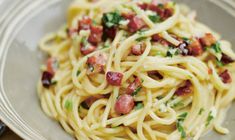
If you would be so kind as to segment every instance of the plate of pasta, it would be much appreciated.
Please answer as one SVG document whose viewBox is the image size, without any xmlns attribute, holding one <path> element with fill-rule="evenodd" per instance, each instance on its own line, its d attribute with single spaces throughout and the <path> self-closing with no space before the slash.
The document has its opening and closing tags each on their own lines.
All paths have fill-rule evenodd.
<svg viewBox="0 0 235 140">
<path fill-rule="evenodd" d="M 1 65 L 0 108 L 0 118 L 12 129 L 23 138 L 30 140 L 64 139 L 91 140 L 203 140 L 211 139 L 218 140 L 231 140 L 235 138 L 233 131 L 235 125 L 234 120 L 235 115 L 233 101 L 235 97 L 235 54 L 234 50 L 235 40 L 234 35 L 235 11 L 234 2 L 216 0 L 212 1 L 160 0 L 79 0 L 71 1 L 53 0 L 49 2 L 45 0 L 31 1 L 26 0 L 22 2 L 16 1 L 9 7 L 6 1 L 1 6 L 8 9 L 0 18 L 1 41 L 0 54 Z"/>
</svg>

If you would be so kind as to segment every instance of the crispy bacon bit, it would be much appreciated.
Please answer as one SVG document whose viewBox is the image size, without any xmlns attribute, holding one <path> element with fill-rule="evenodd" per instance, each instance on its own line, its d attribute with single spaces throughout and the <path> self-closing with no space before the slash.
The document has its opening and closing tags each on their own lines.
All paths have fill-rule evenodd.
<svg viewBox="0 0 235 140">
<path fill-rule="evenodd" d="M 89 30 L 91 25 L 92 25 L 92 19 L 87 16 L 84 16 L 83 19 L 78 22 L 78 28 L 79 32 L 81 30 Z"/>
<path fill-rule="evenodd" d="M 135 104 L 134 101 L 133 97 L 131 95 L 123 94 L 125 95 L 121 95 L 118 99 L 115 104 L 115 109 L 116 113 L 121 114 L 128 114 L 133 109 Z"/>
<path fill-rule="evenodd" d="M 133 45 L 131 49 L 131 53 L 135 55 L 139 55 L 143 54 L 143 53 L 145 49 L 145 47 L 143 43 L 138 43 L 140 44 Z"/>
<path fill-rule="evenodd" d="M 106 78 L 107 82 L 111 85 L 116 86 L 120 86 L 122 81 L 123 75 L 122 73 L 109 71 L 108 73 L 107 71 Z"/>
<path fill-rule="evenodd" d="M 147 10 L 148 6 L 148 4 L 146 3 L 140 3 L 138 4 L 137 4 L 139 8 L 141 8 L 143 10 Z"/>
<path fill-rule="evenodd" d="M 144 22 L 140 17 L 136 16 L 131 19 L 130 20 L 129 24 L 128 22 L 128 27 L 129 31 L 133 33 L 143 28 L 143 26 L 144 28 L 146 24 Z"/>
<path fill-rule="evenodd" d="M 216 40 L 214 36 L 210 33 L 206 33 L 204 37 L 200 38 L 200 42 L 204 48 L 205 47 L 210 46 L 216 43 Z"/>
<path fill-rule="evenodd" d="M 232 79 L 227 69 L 225 70 L 221 73 L 219 74 L 221 75 L 219 75 L 221 79 L 223 82 L 224 83 L 231 83 L 232 81 Z"/>
<path fill-rule="evenodd" d="M 136 15 L 135 13 L 131 12 L 127 13 L 122 13 L 122 17 L 127 20 L 129 20 L 133 19 Z"/>
<path fill-rule="evenodd" d="M 67 28 L 67 33 L 68 37 L 72 37 L 74 35 L 78 33 L 78 29 L 72 28 L 68 29 Z"/>
<path fill-rule="evenodd" d="M 194 40 L 189 46 L 189 54 L 194 56 L 198 56 L 202 54 L 203 53 L 203 49 L 199 41 L 198 40 Z"/>
<path fill-rule="evenodd" d="M 156 34 L 152 36 L 152 41 L 153 41 L 157 42 L 161 40 L 163 38 L 158 34 Z"/>
<path fill-rule="evenodd" d="M 100 42 L 102 41 L 103 29 L 103 27 L 101 26 L 91 26 L 91 32 L 89 36 L 88 41 L 89 42 L 95 45 L 96 45 Z"/>
<path fill-rule="evenodd" d="M 148 9 L 157 13 L 161 18 L 164 17 L 164 8 L 160 7 L 158 4 L 152 3 L 148 6 Z"/>
<path fill-rule="evenodd" d="M 53 75 L 54 75 L 56 71 L 58 68 L 58 60 L 55 58 L 52 57 L 48 59 L 47 62 L 47 71 Z"/>
<path fill-rule="evenodd" d="M 96 46 L 89 44 L 88 44 L 85 46 L 81 45 L 81 46 L 80 50 L 83 55 L 86 55 L 91 53 L 95 51 L 96 50 Z"/>
<path fill-rule="evenodd" d="M 169 46 L 171 43 L 167 41 L 158 34 L 156 34 L 152 36 L 152 41 L 154 42 L 158 42 L 164 46 Z"/>
<path fill-rule="evenodd" d="M 49 88 L 52 82 L 53 74 L 47 71 L 44 71 L 42 75 L 41 81 L 44 88 Z"/>
<path fill-rule="evenodd" d="M 210 67 L 208 70 L 208 74 L 211 75 L 213 71 L 212 70 Z"/>
<path fill-rule="evenodd" d="M 117 28 L 115 27 L 107 28 L 109 27 L 104 27 L 103 33 L 104 31 L 103 35 L 102 39 L 103 37 L 103 40 L 107 40 L 105 39 L 109 38 L 113 40 L 115 38 L 117 30 Z"/>
<path fill-rule="evenodd" d="M 126 94 L 127 94 L 131 95 L 135 90 L 141 86 L 141 81 L 138 77 L 136 78 L 135 79 L 132 83 L 130 83 L 126 90 Z"/>
<path fill-rule="evenodd" d="M 107 59 L 106 55 L 104 54 L 98 54 L 93 56 L 92 56 L 87 59 L 87 63 L 89 70 L 88 68 L 87 74 L 90 74 L 88 75 L 102 72 L 104 72 L 104 67 L 106 63 Z"/>
<path fill-rule="evenodd" d="M 235 60 L 234 60 L 230 57 L 227 55 L 223 53 L 222 54 L 221 62 L 224 64 L 228 64 L 234 62 Z"/>
<path fill-rule="evenodd" d="M 193 90 L 192 87 L 192 83 L 188 80 L 187 80 L 184 85 L 184 86 L 181 87 L 176 90 L 175 94 L 179 96 L 182 96 L 187 95 L 193 92 L 191 91 Z"/>
<path fill-rule="evenodd" d="M 168 18 L 172 16 L 174 12 L 172 8 L 166 8 L 164 11 L 163 17 L 162 18 L 163 20 Z"/>
</svg>

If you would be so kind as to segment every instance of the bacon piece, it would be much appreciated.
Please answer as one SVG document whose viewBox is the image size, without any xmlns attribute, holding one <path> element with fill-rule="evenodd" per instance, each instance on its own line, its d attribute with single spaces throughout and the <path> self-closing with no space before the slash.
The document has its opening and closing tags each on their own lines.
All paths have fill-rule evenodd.
<svg viewBox="0 0 235 140">
<path fill-rule="evenodd" d="M 122 81 L 123 75 L 122 73 L 109 71 L 108 73 L 107 71 L 106 78 L 107 82 L 111 85 L 116 86 L 120 86 Z"/>
<path fill-rule="evenodd" d="M 91 32 L 89 36 L 88 41 L 89 42 L 95 45 L 96 45 L 100 42 L 102 41 L 103 29 L 103 27 L 101 26 L 91 26 Z"/>
<path fill-rule="evenodd" d="M 198 40 L 194 40 L 189 46 L 188 49 L 189 47 L 189 54 L 194 56 L 198 56 L 202 54 L 203 53 L 203 49 L 199 41 Z"/>
<path fill-rule="evenodd" d="M 96 46 L 89 44 L 88 44 L 85 46 L 81 45 L 81 46 L 80 50 L 83 55 L 86 55 L 91 53 L 95 51 L 96 50 Z"/>
<path fill-rule="evenodd" d="M 133 93 L 135 90 L 141 86 L 141 81 L 138 77 L 136 78 L 135 79 L 133 82 L 129 84 L 126 90 L 126 94 L 130 94 L 129 95 Z"/>
<path fill-rule="evenodd" d="M 204 47 L 210 46 L 216 43 L 216 40 L 214 36 L 210 33 L 206 33 L 205 36 L 199 39 L 201 44 L 202 44 L 203 48 Z"/>
<path fill-rule="evenodd" d="M 78 24 L 78 28 L 79 32 L 81 30 L 89 30 L 92 24 L 92 19 L 87 16 L 85 16 L 80 20 L 79 20 Z"/>
<path fill-rule="evenodd" d="M 227 69 L 225 70 L 221 73 L 220 73 L 219 77 L 220 75 L 221 80 L 225 83 L 231 83 L 232 81 L 232 79 Z"/>
<path fill-rule="evenodd" d="M 133 45 L 131 49 L 131 53 L 135 55 L 139 55 L 143 54 L 143 53 L 145 49 L 144 44 L 142 43 L 138 43 L 140 44 Z"/>
<path fill-rule="evenodd" d="M 152 2 L 148 7 L 148 9 L 157 13 L 161 18 L 164 17 L 164 8 L 161 7 L 157 4 Z"/>
<path fill-rule="evenodd" d="M 152 37 L 152 41 L 157 42 L 161 40 L 163 38 L 158 34 L 154 34 Z"/>
<path fill-rule="evenodd" d="M 139 5 L 137 6 L 143 10 L 147 10 L 148 6 L 148 4 L 146 3 L 140 3 L 136 4 Z"/>
<path fill-rule="evenodd" d="M 122 17 L 127 20 L 129 20 L 133 19 L 136 15 L 135 13 L 131 12 L 127 13 L 122 13 Z"/>
<path fill-rule="evenodd" d="M 49 88 L 52 82 L 51 81 L 53 77 L 53 74 L 47 71 L 44 71 L 42 75 L 41 81 L 44 88 Z"/>
<path fill-rule="evenodd" d="M 159 34 L 156 34 L 152 36 L 152 41 L 154 42 L 158 42 L 164 46 L 169 46 L 171 43 L 162 38 Z"/>
<path fill-rule="evenodd" d="M 164 8 L 164 13 L 162 17 L 160 17 L 164 20 L 172 16 L 174 12 L 172 8 L 166 8 L 165 10 Z"/>
<path fill-rule="evenodd" d="M 103 54 L 99 54 L 89 57 L 87 60 L 87 64 L 89 68 L 87 72 L 87 74 L 90 74 L 88 75 L 102 72 L 104 72 L 104 67 L 106 63 L 107 59 L 107 56 L 106 55 L 102 53 Z"/>
<path fill-rule="evenodd" d="M 221 62 L 224 64 L 228 64 L 234 62 L 235 60 L 234 60 L 230 57 L 227 55 L 223 53 L 222 54 Z"/>
<path fill-rule="evenodd" d="M 128 27 L 129 31 L 133 33 L 143 28 L 143 26 L 144 28 L 146 24 L 144 22 L 140 17 L 136 16 L 131 19 L 130 20 L 129 24 L 128 22 Z"/>
<path fill-rule="evenodd" d="M 103 35 L 102 39 L 103 37 L 103 40 L 107 40 L 105 39 L 109 38 L 113 40 L 114 39 L 116 35 L 117 29 L 116 27 L 112 27 L 110 28 L 104 27 L 103 33 L 104 31 Z"/>
<path fill-rule="evenodd" d="M 58 60 L 55 58 L 52 57 L 48 59 L 47 62 L 47 71 L 51 73 L 53 76 L 58 68 Z"/>
<path fill-rule="evenodd" d="M 125 95 L 121 95 L 118 99 L 115 104 L 115 109 L 116 113 L 121 114 L 128 114 L 133 109 L 135 104 L 134 101 L 133 97 L 131 95 L 123 94 Z"/>
<path fill-rule="evenodd" d="M 187 95 L 193 92 L 191 91 L 193 90 L 192 87 L 192 83 L 188 80 L 187 80 L 184 85 L 184 86 L 181 87 L 176 90 L 175 94 L 179 96 L 182 96 Z"/>
<path fill-rule="evenodd" d="M 210 76 L 213 72 L 211 68 L 208 69 L 208 73 Z"/>
</svg>

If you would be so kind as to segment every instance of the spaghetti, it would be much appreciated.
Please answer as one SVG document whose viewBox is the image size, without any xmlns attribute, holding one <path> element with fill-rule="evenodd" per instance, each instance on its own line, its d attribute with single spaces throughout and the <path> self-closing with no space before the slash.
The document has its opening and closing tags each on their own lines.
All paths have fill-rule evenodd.
<svg viewBox="0 0 235 140">
<path fill-rule="evenodd" d="M 209 130 L 213 128 L 220 133 L 226 134 L 230 131 L 222 126 L 227 111 L 235 96 L 235 71 L 234 66 L 235 54 L 232 50 L 229 41 L 221 40 L 219 35 L 201 23 L 196 21 L 196 13 L 185 6 L 170 1 L 160 0 L 140 0 L 136 1 L 126 0 L 118 0 L 110 2 L 109 0 L 90 1 L 86 0 L 76 0 L 68 9 L 68 23 L 57 32 L 45 36 L 40 42 L 39 47 L 50 56 L 46 64 L 42 66 L 43 75 L 38 85 L 38 92 L 44 112 L 50 117 L 58 121 L 67 132 L 80 140 L 149 140 L 166 139 L 173 140 L 190 138 L 197 140 Z"/>
</svg>

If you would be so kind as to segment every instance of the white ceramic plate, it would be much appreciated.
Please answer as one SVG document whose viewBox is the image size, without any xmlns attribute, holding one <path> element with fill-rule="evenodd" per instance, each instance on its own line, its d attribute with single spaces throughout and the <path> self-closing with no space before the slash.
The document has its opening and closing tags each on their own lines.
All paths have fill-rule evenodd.
<svg viewBox="0 0 235 140">
<path fill-rule="evenodd" d="M 37 43 L 42 36 L 49 32 L 55 31 L 66 22 L 66 11 L 71 0 L 1 0 L 0 3 L 0 119 L 4 121 L 7 125 L 23 138 L 29 140 L 72 140 L 73 138 L 63 131 L 59 124 L 49 118 L 42 112 L 36 91 L 36 86 L 40 73 L 39 68 L 43 61 L 44 57 L 37 47 Z M 199 20 L 205 23 L 221 34 L 225 38 L 232 42 L 235 48 L 235 9 L 230 2 L 228 3 L 229 0 L 177 0 L 179 2 L 184 2 L 194 9 L 198 11 Z M 235 109 L 231 108 L 229 112 L 228 116 L 224 124 L 232 132 L 228 135 L 222 136 L 212 132 L 202 138 L 204 140 L 230 140 L 235 139 Z"/>
</svg>

